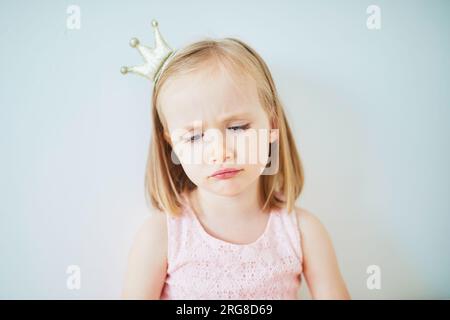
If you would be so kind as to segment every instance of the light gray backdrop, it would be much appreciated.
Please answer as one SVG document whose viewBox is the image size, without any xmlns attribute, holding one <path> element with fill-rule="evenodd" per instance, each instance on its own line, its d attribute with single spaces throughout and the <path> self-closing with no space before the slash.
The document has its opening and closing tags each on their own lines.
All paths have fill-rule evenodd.
<svg viewBox="0 0 450 320">
<path fill-rule="evenodd" d="M 342 271 L 353 298 L 450 298 L 449 229 L 450 225 L 449 78 L 450 1 L 440 1 L 194 1 L 8 1 L 0 3 L 0 178 L 0 298 L 61 298 L 66 299 L 119 298 L 128 251 L 134 233 L 148 213 L 144 197 L 144 174 L 150 129 L 150 83 L 136 76 L 122 76 L 119 71 L 122 65 L 141 64 L 142 58 L 127 43 L 135 35 L 145 44 L 154 45 L 150 20 L 156 18 L 167 41 L 176 48 L 205 37 L 237 37 L 247 42 L 261 54 L 271 69 L 295 135 L 306 172 L 305 190 L 297 203 L 319 216 L 332 236 Z M 67 267 L 76 264 L 81 269 L 81 286 L 79 290 L 67 288 Z M 377 265 L 381 272 L 381 288 L 372 290 L 367 287 L 367 267 Z M 370 4 L 381 9 L 381 29 L 369 30 L 366 23 Z M 70 4 L 80 8 L 80 29 L 69 29 L 67 23 Z"/>
</svg>

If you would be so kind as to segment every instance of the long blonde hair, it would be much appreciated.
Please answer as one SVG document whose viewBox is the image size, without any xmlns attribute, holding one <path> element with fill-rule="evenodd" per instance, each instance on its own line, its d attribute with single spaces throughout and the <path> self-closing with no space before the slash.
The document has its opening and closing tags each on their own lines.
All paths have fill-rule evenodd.
<svg viewBox="0 0 450 320">
<path fill-rule="evenodd" d="M 255 81 L 260 102 L 269 117 L 278 129 L 279 167 L 275 175 L 260 175 L 260 195 L 264 202 L 262 210 L 267 212 L 275 207 L 280 208 L 285 206 L 290 213 L 294 209 L 295 202 L 302 190 L 304 182 L 304 175 L 303 168 L 297 148 L 269 69 L 258 53 L 242 41 L 234 38 L 213 39 L 208 38 L 191 44 L 178 51 L 168 63 L 154 86 L 152 98 L 152 117 L 153 125 L 146 168 L 145 181 L 145 191 L 146 199 L 150 198 L 152 207 L 175 216 L 179 214 L 182 207 L 180 194 L 194 190 L 197 186 L 190 181 L 180 164 L 174 164 L 171 160 L 171 146 L 165 138 L 167 133 L 164 119 L 160 110 L 159 95 L 165 83 L 174 76 L 188 73 L 199 69 L 205 62 L 214 58 L 222 62 L 228 62 L 233 69 L 243 74 L 250 75 Z"/>
</svg>

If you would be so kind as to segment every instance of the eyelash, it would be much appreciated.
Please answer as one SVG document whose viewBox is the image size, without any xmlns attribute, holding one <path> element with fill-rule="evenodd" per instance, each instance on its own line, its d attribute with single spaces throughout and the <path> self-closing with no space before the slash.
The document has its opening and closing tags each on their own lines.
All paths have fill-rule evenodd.
<svg viewBox="0 0 450 320">
<path fill-rule="evenodd" d="M 234 131 L 238 131 L 242 130 L 243 131 L 247 130 L 250 126 L 249 122 L 248 124 L 237 126 L 232 126 L 228 128 Z M 189 143 L 194 143 L 200 139 L 197 139 L 193 140 L 194 137 L 198 136 L 197 134 L 186 139 L 185 141 Z M 233 128 L 235 129 L 232 129 Z"/>
</svg>

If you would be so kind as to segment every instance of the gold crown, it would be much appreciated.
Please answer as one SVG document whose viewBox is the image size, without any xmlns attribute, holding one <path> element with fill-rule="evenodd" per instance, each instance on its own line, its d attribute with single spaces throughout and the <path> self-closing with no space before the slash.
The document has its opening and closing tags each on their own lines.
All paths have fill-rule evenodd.
<svg viewBox="0 0 450 320">
<path fill-rule="evenodd" d="M 142 65 L 128 67 L 124 65 L 121 69 L 121 73 L 126 74 L 130 72 L 143 76 L 156 83 L 169 58 L 175 53 L 168 45 L 160 34 L 158 27 L 158 23 L 156 20 L 152 20 L 152 25 L 154 33 L 155 43 L 155 48 L 150 48 L 141 44 L 137 38 L 132 38 L 130 41 L 130 46 L 138 49 L 138 50 L 146 62 Z"/>
</svg>

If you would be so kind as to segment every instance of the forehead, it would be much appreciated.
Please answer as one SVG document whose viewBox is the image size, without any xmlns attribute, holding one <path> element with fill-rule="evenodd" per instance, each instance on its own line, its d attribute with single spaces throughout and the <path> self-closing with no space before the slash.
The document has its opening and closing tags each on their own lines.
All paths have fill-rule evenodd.
<svg viewBox="0 0 450 320">
<path fill-rule="evenodd" d="M 168 126 L 170 130 L 182 127 L 195 121 L 213 122 L 220 118 L 237 113 L 257 114 L 264 111 L 260 106 L 255 83 L 250 76 L 234 75 L 220 66 L 218 67 L 210 68 L 174 78 L 163 86 L 160 96 L 160 100 L 161 110 Z"/>
</svg>

